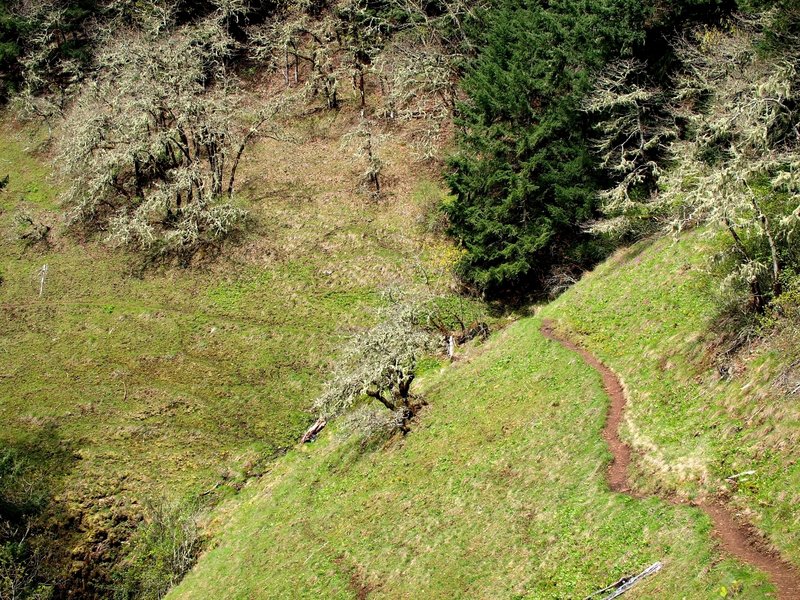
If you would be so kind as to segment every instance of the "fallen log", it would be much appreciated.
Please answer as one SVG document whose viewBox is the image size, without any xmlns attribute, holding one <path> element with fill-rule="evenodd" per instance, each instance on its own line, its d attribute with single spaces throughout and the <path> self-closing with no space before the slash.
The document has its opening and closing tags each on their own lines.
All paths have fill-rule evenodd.
<svg viewBox="0 0 800 600">
<path fill-rule="evenodd" d="M 586 597 L 585 600 L 595 600 L 601 594 L 608 593 L 608 595 L 603 596 L 601 600 L 611 600 L 620 596 L 629 590 L 643 579 L 660 571 L 663 566 L 661 562 L 656 562 L 637 575 L 628 577 L 624 577 L 612 584 Z"/>
<path fill-rule="evenodd" d="M 301 439 L 301 443 L 307 443 L 313 440 L 326 425 L 328 421 L 321 416 L 315 423 L 308 428 L 304 434 Z"/>
</svg>

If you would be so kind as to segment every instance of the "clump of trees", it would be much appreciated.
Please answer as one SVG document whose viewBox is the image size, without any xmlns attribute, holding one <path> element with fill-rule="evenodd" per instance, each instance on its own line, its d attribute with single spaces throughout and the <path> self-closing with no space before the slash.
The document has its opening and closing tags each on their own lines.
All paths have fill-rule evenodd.
<svg viewBox="0 0 800 600">
<path fill-rule="evenodd" d="M 372 69 L 378 79 L 382 103 L 377 112 L 378 116 L 392 122 L 415 124 L 411 141 L 418 157 L 424 160 L 434 158 L 446 135 L 453 117 L 458 114 L 458 100 L 462 94 L 459 86 L 465 63 L 475 50 L 467 31 L 487 4 L 482 0 L 445 0 L 441 2 L 428 2 L 420 0 L 397 0 L 392 12 L 399 16 L 395 32 L 372 63 Z"/>
<path fill-rule="evenodd" d="M 199 249 L 216 245 L 242 225 L 247 213 L 233 202 L 238 164 L 248 143 L 259 134 L 271 132 L 274 105 L 247 115 L 237 80 L 226 70 L 226 60 L 235 44 L 216 23 L 207 21 L 198 26 L 185 27 L 167 35 L 137 30 L 119 32 L 97 53 L 95 77 L 84 87 L 65 121 L 59 163 L 71 184 L 65 198 L 73 224 L 106 231 L 112 242 L 153 255 L 176 257 L 186 263 Z"/>
<path fill-rule="evenodd" d="M 800 56 L 795 49 L 768 56 L 759 55 L 754 48 L 754 33 L 745 22 L 729 32 L 707 31 L 696 40 L 680 42 L 678 51 L 686 70 L 678 85 L 679 114 L 687 119 L 690 135 L 674 144 L 679 161 L 665 185 L 664 201 L 679 208 L 673 223 L 676 228 L 699 222 L 713 223 L 728 232 L 731 243 L 727 256 L 732 262 L 726 283 L 747 286 L 751 311 L 762 312 L 770 301 L 781 294 L 787 274 L 800 263 L 796 242 L 800 217 Z"/>
<path fill-rule="evenodd" d="M 218 249 L 224 239 L 241 228 L 247 215 L 233 197 L 238 163 L 248 143 L 272 128 L 274 110 L 240 110 L 247 105 L 236 75 L 254 68 L 271 76 L 282 72 L 288 90 L 278 92 L 285 97 L 303 89 L 307 100 L 321 99 L 325 109 L 337 109 L 350 86 L 362 111 L 361 125 L 350 136 L 359 159 L 365 163 L 364 185 L 374 197 L 381 196 L 380 130 L 389 121 L 419 120 L 415 141 L 422 157 L 432 157 L 436 141 L 456 106 L 458 67 L 466 48 L 465 22 L 471 17 L 474 3 L 458 0 L 432 4 L 408 0 L 379 3 L 351 0 L 333 5 L 316 2 L 292 2 L 276 5 L 251 4 L 238 0 L 210 0 L 202 2 L 130 2 L 126 0 L 50 0 L 41 3 L 9 0 L 0 5 L 0 48 L 9 52 L 0 57 L 2 76 L 19 89 L 15 102 L 26 116 L 38 118 L 62 133 L 58 163 L 72 186 L 65 197 L 71 224 L 104 233 L 109 241 L 153 258 L 174 258 L 187 265 L 201 248 Z M 377 106 L 367 106 L 371 91 L 380 89 Z"/>
<path fill-rule="evenodd" d="M 459 105 L 457 151 L 450 161 L 449 182 L 457 198 L 446 206 L 451 233 L 466 250 L 457 270 L 467 285 L 488 295 L 538 291 L 554 280 L 566 280 L 604 255 L 611 245 L 607 233 L 630 237 L 652 230 L 650 223 L 667 216 L 657 199 L 660 175 L 668 168 L 673 139 L 695 125 L 682 117 L 676 119 L 671 93 L 683 58 L 666 40 L 701 23 L 713 28 L 728 19 L 736 7 L 734 2 L 689 1 L 668 3 L 592 0 L 585 2 L 557 1 L 538 4 L 503 0 L 477 12 L 467 29 L 475 53 L 467 56 L 461 88 L 468 98 Z M 766 9 L 767 32 L 760 45 L 762 49 L 796 48 L 798 13 L 796 3 L 779 0 L 754 1 L 740 5 L 755 10 Z"/>
<path fill-rule="evenodd" d="M 248 30 L 251 39 L 250 52 L 255 59 L 273 70 L 282 72 L 286 87 L 303 86 L 309 99 L 322 98 L 327 109 L 339 108 L 344 81 L 349 82 L 362 108 L 366 105 L 366 79 L 373 60 L 393 30 L 393 25 L 381 11 L 382 5 L 375 6 L 363 0 L 348 0 L 329 7 L 315 2 L 289 2 L 279 8 L 273 18 Z"/>
<path fill-rule="evenodd" d="M 481 293 L 525 292 L 570 279 L 608 251 L 608 233 L 630 237 L 649 230 L 654 218 L 662 218 L 658 181 L 668 163 L 673 138 L 693 127 L 691 118 L 678 114 L 667 91 L 674 88 L 675 67 L 684 59 L 664 42 L 664 35 L 699 22 L 718 23 L 735 8 L 735 2 L 600 0 L 525 3 L 518 0 L 346 1 L 331 5 L 315 1 L 268 5 L 231 0 L 130 3 L 126 0 L 51 0 L 45 3 L 7 0 L 0 8 L 0 71 L 26 90 L 20 97 L 30 113 L 51 120 L 68 116 L 62 164 L 75 185 L 68 196 L 76 222 L 105 231 L 114 242 L 154 255 L 177 256 L 183 263 L 201 247 L 215 246 L 241 226 L 245 214 L 230 198 L 241 152 L 260 130 L 263 115 L 243 121 L 236 108 L 242 102 L 234 72 L 245 65 L 282 75 L 287 88 L 300 88 L 327 109 L 338 109 L 349 86 L 362 112 L 362 127 L 352 133 L 367 167 L 364 178 L 372 194 L 379 195 L 381 159 L 374 130 L 393 121 L 416 121 L 414 138 L 421 157 L 430 158 L 455 115 L 457 148 L 449 163 L 448 178 L 456 199 L 445 206 L 450 232 L 465 250 L 457 268 L 464 283 Z M 759 42 L 762 51 L 791 51 L 800 36 L 797 4 L 788 0 L 740 0 L 740 8 L 764 12 L 765 33 Z"/>
<path fill-rule="evenodd" d="M 470 49 L 464 28 L 481 2 L 477 0 L 452 0 L 432 2 L 413 0 L 393 0 L 375 3 L 362 0 L 348 0 L 329 6 L 314 2 L 291 2 L 277 8 L 274 18 L 248 28 L 249 50 L 253 60 L 282 75 L 286 87 L 304 89 L 309 100 L 321 99 L 327 109 L 337 109 L 350 89 L 363 116 L 392 123 L 413 121 L 415 125 L 411 141 L 421 159 L 433 158 L 455 110 L 462 64 Z"/>
<path fill-rule="evenodd" d="M 759 50 L 766 38 L 765 24 L 773 21 L 740 20 L 727 29 L 707 28 L 677 41 L 673 50 L 682 67 L 676 77 L 671 96 L 616 75 L 629 72 L 624 64 L 599 79 L 589 107 L 609 111 L 600 125 L 606 136 L 600 150 L 617 157 L 609 166 L 617 186 L 600 196 L 608 218 L 599 228 L 633 231 L 656 218 L 661 226 L 677 232 L 703 223 L 725 232 L 730 243 L 725 252 L 716 257 L 725 270 L 724 288 L 747 290 L 747 311 L 760 314 L 779 295 L 800 264 L 796 241 L 800 219 L 800 53 L 791 45 L 776 46 L 767 54 Z"/>
<path fill-rule="evenodd" d="M 572 2 L 526 3 L 504 0 L 478 16 L 471 34 L 477 53 L 460 85 L 469 97 L 460 107 L 459 151 L 450 161 L 449 182 L 457 198 L 446 206 L 452 233 L 466 250 L 458 271 L 467 284 L 489 294 L 538 288 L 556 263 L 587 264 L 600 256 L 600 247 L 580 226 L 593 216 L 596 204 L 596 186 L 587 125 L 580 109 L 590 85 L 588 71 L 599 69 L 609 58 L 644 41 L 643 10 L 641 2 Z"/>
</svg>

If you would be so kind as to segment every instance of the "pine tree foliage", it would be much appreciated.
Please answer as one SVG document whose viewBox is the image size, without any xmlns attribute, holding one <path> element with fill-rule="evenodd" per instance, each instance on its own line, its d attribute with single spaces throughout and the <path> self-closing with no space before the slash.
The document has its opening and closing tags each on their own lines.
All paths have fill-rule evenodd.
<svg viewBox="0 0 800 600">
<path fill-rule="evenodd" d="M 460 150 L 451 161 L 449 181 L 457 197 L 447 208 L 452 232 L 467 251 L 459 270 L 465 280 L 479 289 L 491 292 L 513 287 L 532 288 L 539 286 L 553 266 L 561 262 L 585 264 L 597 257 L 597 248 L 579 225 L 593 217 L 597 185 L 586 120 L 580 109 L 590 86 L 589 73 L 643 40 L 643 9 L 640 2 L 558 0 L 544 4 L 506 0 L 479 18 L 482 30 L 474 33 L 476 45 L 480 50 L 461 85 L 470 98 L 462 107 Z"/>
</svg>

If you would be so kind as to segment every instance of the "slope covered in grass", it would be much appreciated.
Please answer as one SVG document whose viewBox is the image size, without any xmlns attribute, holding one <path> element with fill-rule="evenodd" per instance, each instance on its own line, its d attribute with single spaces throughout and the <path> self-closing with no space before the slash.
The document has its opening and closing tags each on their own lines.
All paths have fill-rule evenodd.
<svg viewBox="0 0 800 600">
<path fill-rule="evenodd" d="M 511 325 L 464 360 L 425 378 L 420 388 L 430 403 L 412 433 L 381 448 L 362 447 L 358 439 L 329 433 L 320 442 L 293 452 L 217 516 L 213 546 L 170 597 L 179 598 L 373 597 L 378 598 L 580 598 L 660 559 L 665 569 L 633 590 L 631 598 L 704 598 L 735 593 L 747 598 L 769 598 L 772 589 L 762 575 L 720 553 L 706 517 L 697 509 L 666 504 L 656 499 L 638 500 L 610 492 L 604 477 L 609 455 L 601 436 L 607 402 L 598 374 L 569 351 L 541 337 L 539 315 Z M 686 407 L 698 396 L 710 415 L 721 413 L 704 372 L 699 340 L 713 315 L 697 251 L 708 244 L 695 234 L 676 245 L 665 239 L 620 253 L 542 313 L 579 332 L 598 332 L 581 339 L 598 347 L 609 364 L 621 372 L 631 392 L 630 422 L 651 441 L 644 464 L 658 463 L 669 476 L 660 484 L 660 472 L 641 473 L 636 481 L 644 487 L 686 485 L 685 493 L 713 491 L 707 478 L 690 485 L 690 466 L 701 464 L 694 426 L 703 420 Z M 688 373 L 682 392 L 662 374 L 671 370 Z M 679 357 L 662 354 L 687 343 Z M 706 446 L 724 449 L 725 440 Z M 788 509 L 787 498 L 772 498 Z"/>
<path fill-rule="evenodd" d="M 742 512 L 742 517 L 768 534 L 769 541 L 796 564 L 800 566 L 800 407 L 796 385 L 798 360 L 797 327 L 790 317 L 778 321 L 762 340 L 755 340 L 736 353 L 721 353 L 710 333 L 718 316 L 719 304 L 713 292 L 719 284 L 708 273 L 708 257 L 717 243 L 707 235 L 696 233 L 675 242 L 669 238 L 640 244 L 618 253 L 543 311 L 621 376 L 630 395 L 628 417 L 621 436 L 633 447 L 633 477 L 639 490 L 673 492 L 685 497 L 722 496 Z"/>
<path fill-rule="evenodd" d="M 64 448 L 71 459 L 56 493 L 62 516 L 86 542 L 86 556 L 112 551 L 120 536 L 96 531 L 126 526 L 146 498 L 195 496 L 216 486 L 216 493 L 226 494 L 299 437 L 311 418 L 306 411 L 342 338 L 371 320 L 383 285 L 414 284 L 416 265 L 436 261 L 437 250 L 417 236 L 413 224 L 420 212 L 421 188 L 435 196 L 439 191 L 409 159 L 402 143 L 389 143 L 395 159 L 387 160 L 385 175 L 403 184 L 389 185 L 380 204 L 369 199 L 358 187 L 359 166 L 338 141 L 352 124 L 346 111 L 318 118 L 298 119 L 288 142 L 264 140 L 249 150 L 241 170 L 243 192 L 237 201 L 251 211 L 252 225 L 241 240 L 226 247 L 224 256 L 189 269 L 156 268 L 137 275 L 133 258 L 101 244 L 102 233 L 88 241 L 64 234 L 58 198 L 59 181 L 49 164 L 52 157 L 38 151 L 44 138 L 11 120 L 2 121 L 0 179 L 9 174 L 9 186 L 0 193 L 0 329 L 0 447 L 22 447 L 46 438 L 49 444 Z M 19 241 L 15 217 L 21 210 L 52 226 L 51 245 L 27 248 Z M 83 559 L 77 540 L 60 546 L 73 553 L 79 570 Z M 43 287 L 39 278 L 45 264 L 47 271 Z"/>
</svg>

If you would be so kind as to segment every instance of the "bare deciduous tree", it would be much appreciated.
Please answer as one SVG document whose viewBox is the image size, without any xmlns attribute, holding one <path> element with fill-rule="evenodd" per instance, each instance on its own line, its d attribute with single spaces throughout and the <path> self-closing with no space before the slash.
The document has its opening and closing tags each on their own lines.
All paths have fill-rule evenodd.
<svg viewBox="0 0 800 600">
<path fill-rule="evenodd" d="M 732 263 L 725 284 L 735 287 L 744 284 L 750 291 L 750 309 L 760 313 L 771 299 L 781 294 L 785 262 L 800 260 L 794 242 L 800 220 L 800 57 L 791 44 L 767 58 L 757 52 L 758 24 L 741 22 L 727 30 L 707 29 L 676 43 L 676 52 L 684 67 L 669 105 L 673 119 L 682 121 L 685 134 L 678 138 L 668 122 L 646 124 L 645 116 L 659 113 L 650 108 L 660 92 L 644 87 L 637 81 L 641 66 L 631 61 L 621 62 L 600 78 L 598 88 L 586 106 L 588 111 L 608 115 L 599 125 L 603 134 L 600 147 L 603 163 L 620 176 L 620 184 L 604 194 L 605 208 L 612 218 L 595 229 L 631 229 L 630 215 L 665 217 L 673 231 L 704 223 L 720 227 L 731 237 L 730 251 L 723 255 Z M 662 173 L 658 155 L 671 157 L 675 164 Z M 630 193 L 642 185 L 652 189 L 651 194 Z M 658 189 L 651 183 L 658 177 Z"/>
<path fill-rule="evenodd" d="M 344 136 L 342 141 L 344 146 L 353 148 L 355 158 L 365 163 L 366 167 L 361 176 L 362 185 L 369 190 L 374 199 L 379 199 L 381 194 L 381 173 L 384 163 L 381 157 L 381 147 L 386 136 L 375 132 L 375 125 L 367 119 L 361 119 L 358 127 Z"/>
<path fill-rule="evenodd" d="M 457 110 L 458 85 L 464 60 L 470 53 L 469 39 L 464 30 L 464 24 L 484 3 L 480 0 L 449 0 L 439 5 L 439 10 L 432 12 L 428 4 L 420 0 L 393 0 L 393 5 L 398 12 L 405 15 L 404 23 L 374 60 L 371 69 L 377 76 L 381 87 L 383 104 L 378 111 L 379 116 L 391 120 L 417 122 L 412 142 L 420 159 L 429 159 L 436 156 L 446 125 Z"/>
<path fill-rule="evenodd" d="M 58 121 L 63 115 L 69 101 L 77 91 L 84 74 L 84 69 L 78 60 L 66 56 L 59 52 L 59 47 L 69 42 L 76 43 L 74 38 L 78 35 L 74 30 L 68 34 L 74 39 L 68 40 L 65 25 L 67 10 L 66 3 L 55 0 L 46 0 L 39 2 L 24 0 L 17 3 L 13 8 L 31 24 L 30 30 L 26 35 L 27 52 L 20 58 L 24 82 L 19 94 L 14 97 L 14 103 L 20 116 L 41 121 L 52 131 Z"/>
<path fill-rule="evenodd" d="M 407 423 L 419 407 L 411 393 L 411 385 L 415 378 L 418 360 L 424 352 L 429 351 L 437 345 L 433 336 L 421 326 L 425 320 L 420 308 L 413 304 L 398 303 L 388 309 L 379 324 L 358 336 L 350 343 L 334 369 L 332 377 L 314 405 L 315 412 L 327 420 L 349 411 L 364 397 L 372 398 L 392 413 L 395 424 L 402 430 L 407 430 Z"/>
<path fill-rule="evenodd" d="M 248 116 L 238 109 L 243 103 L 236 80 L 225 71 L 225 57 L 234 44 L 211 19 L 197 26 L 184 28 L 169 35 L 155 35 L 138 31 L 120 32 L 98 52 L 96 77 L 84 88 L 66 120 L 59 161 L 71 184 L 65 198 L 70 207 L 73 221 L 105 229 L 112 241 L 133 248 L 187 257 L 204 244 L 216 244 L 240 224 L 246 213 L 228 200 L 233 195 L 238 164 L 249 141 L 270 127 L 277 106 L 271 104 Z"/>
<path fill-rule="evenodd" d="M 741 26 L 729 33 L 713 30 L 705 32 L 697 41 L 681 41 L 677 50 L 688 71 L 679 86 L 678 95 L 693 133 L 691 139 L 675 142 L 674 153 L 681 160 L 667 182 L 664 201 L 679 209 L 672 225 L 678 230 L 688 223 L 709 222 L 721 226 L 729 233 L 737 266 L 729 276 L 729 283 L 745 282 L 750 289 L 752 310 L 762 311 L 769 299 L 781 294 L 783 262 L 793 253 L 793 241 L 800 219 L 800 115 L 797 109 L 800 93 L 798 57 L 790 52 L 768 59 L 758 56 L 753 47 L 753 32 Z"/>
<path fill-rule="evenodd" d="M 627 59 L 611 64 L 597 79 L 593 92 L 584 104 L 584 110 L 599 117 L 597 128 L 599 135 L 596 145 L 602 166 L 616 181 L 616 185 L 601 193 L 603 210 L 609 218 L 594 225 L 594 230 L 608 232 L 632 226 L 632 221 L 642 216 L 643 209 L 656 191 L 656 184 L 661 171 L 661 164 L 669 152 L 669 142 L 676 137 L 676 129 L 670 117 L 665 111 L 665 98 L 660 88 L 647 86 L 645 64 L 635 59 Z"/>
</svg>

